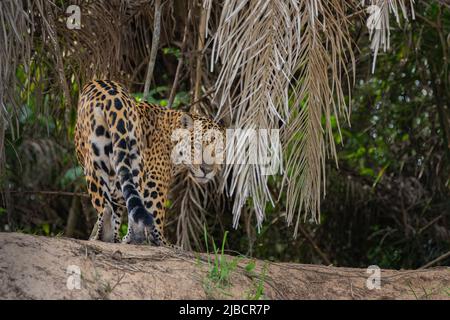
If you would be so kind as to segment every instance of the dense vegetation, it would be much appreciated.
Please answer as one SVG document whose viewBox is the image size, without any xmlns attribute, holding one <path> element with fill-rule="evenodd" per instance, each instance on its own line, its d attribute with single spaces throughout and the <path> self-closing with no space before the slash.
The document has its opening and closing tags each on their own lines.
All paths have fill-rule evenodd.
<svg viewBox="0 0 450 320">
<path fill-rule="evenodd" d="M 265 209 L 266 217 L 258 233 L 254 208 L 250 198 L 243 208 L 238 230 L 233 230 L 233 199 L 222 195 L 207 198 L 206 194 L 215 194 L 214 185 L 195 192 L 190 182 L 178 176 L 167 225 L 169 238 L 189 248 L 203 249 L 203 227 L 219 243 L 225 231 L 229 231 L 227 249 L 263 259 L 364 267 L 373 263 L 386 268 L 418 268 L 450 250 L 450 103 L 450 7 L 443 1 L 415 1 L 415 19 L 391 25 L 391 48 L 378 56 L 375 73 L 372 74 L 372 55 L 364 19 L 350 13 L 352 44 L 354 48 L 356 73 L 351 92 L 345 90 L 345 100 L 351 103 L 351 124 L 341 121 L 341 136 L 336 129 L 332 135 L 337 147 L 337 164 L 331 157 L 326 163 L 326 194 L 321 205 L 320 224 L 301 218 L 297 238 L 293 237 L 295 227 L 286 225 L 287 205 L 286 190 L 281 189 L 283 176 L 272 176 L 268 182 L 271 194 L 282 195 L 274 207 L 268 202 Z M 63 17 L 69 1 L 53 1 L 55 6 L 41 0 L 42 9 L 24 0 L 24 5 L 35 8 L 32 47 L 10 39 L 12 45 L 26 52 L 26 63 L 13 58 L 8 66 L 6 53 L 2 52 L 2 68 L 13 67 L 14 82 L 3 94 L 7 102 L 4 133 L 1 178 L 0 226 L 2 231 L 14 230 L 51 236 L 62 235 L 86 239 L 96 219 L 88 197 L 81 169 L 75 158 L 73 139 L 77 97 L 83 82 L 93 76 L 106 76 L 121 80 L 141 99 L 143 92 L 153 27 L 153 4 L 135 1 L 124 10 L 119 1 L 92 5 L 91 16 L 83 16 L 86 26 L 78 31 L 67 31 Z M 212 47 L 196 36 L 202 27 L 202 8 L 198 1 L 169 1 L 163 11 L 161 36 L 149 101 L 173 108 L 197 108 L 202 112 L 214 115 L 218 106 L 211 93 L 218 71 L 208 72 Z M 57 33 L 50 34 L 38 14 L 47 10 L 53 12 L 47 22 Z M 182 66 L 173 104 L 169 102 L 180 59 Z M 211 11 L 210 28 L 214 29 L 221 8 Z M 199 208 L 182 200 L 191 198 L 203 200 Z M 336 118 L 331 116 L 331 124 L 337 128 Z M 93 38 L 88 36 L 90 31 L 100 33 Z M 438 263 L 449 265 L 449 257 Z M 61 73 L 64 77 L 66 86 L 61 86 Z M 57 38 L 58 47 L 48 39 Z M 2 4 L 6 17 L 7 1 Z"/>
</svg>

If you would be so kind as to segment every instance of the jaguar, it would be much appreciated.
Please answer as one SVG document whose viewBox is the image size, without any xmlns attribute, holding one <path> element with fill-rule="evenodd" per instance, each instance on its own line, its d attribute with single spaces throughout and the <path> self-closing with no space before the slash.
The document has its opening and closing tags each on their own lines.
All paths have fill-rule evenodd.
<svg viewBox="0 0 450 320">
<path fill-rule="evenodd" d="M 115 81 L 105 79 L 91 81 L 84 86 L 79 98 L 75 131 L 75 143 L 77 159 L 83 168 L 88 190 L 92 203 L 98 214 L 97 221 L 89 239 L 110 242 L 121 242 L 134 244 L 149 243 L 156 245 L 170 245 L 164 236 L 164 224 L 166 213 L 166 206 L 169 189 L 177 170 L 186 169 L 199 183 L 206 183 L 221 170 L 221 161 L 205 161 L 204 157 L 196 161 L 191 161 L 199 145 L 209 150 L 212 157 L 219 156 L 223 145 L 223 127 L 211 119 L 179 110 L 170 109 L 142 101 L 138 102 L 123 85 Z M 121 240 L 120 236 L 120 226 L 126 213 L 128 220 L 127 234 Z M 181 142 L 176 133 L 183 133 Z"/>
</svg>

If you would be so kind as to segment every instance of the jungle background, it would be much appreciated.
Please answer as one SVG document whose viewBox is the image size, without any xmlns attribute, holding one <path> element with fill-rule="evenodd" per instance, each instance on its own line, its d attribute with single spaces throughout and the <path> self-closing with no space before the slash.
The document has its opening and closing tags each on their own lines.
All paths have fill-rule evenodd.
<svg viewBox="0 0 450 320">
<path fill-rule="evenodd" d="M 331 136 L 336 145 L 337 162 L 330 156 L 324 162 L 326 173 L 326 193 L 321 202 L 320 224 L 303 216 L 297 225 L 287 225 L 288 201 L 293 195 L 282 188 L 283 176 L 273 176 L 268 180 L 269 193 L 280 196 L 274 207 L 268 201 L 265 207 L 265 219 L 257 231 L 257 214 L 250 198 L 243 206 L 237 229 L 233 228 L 233 197 L 217 192 L 215 182 L 199 188 L 183 176 L 177 177 L 170 202 L 166 233 L 171 241 L 191 250 L 204 250 L 205 232 L 219 243 L 228 230 L 226 248 L 228 253 L 237 253 L 268 260 L 359 267 L 375 264 L 383 268 L 418 268 L 450 251 L 450 77 L 448 72 L 450 40 L 450 4 L 446 1 L 414 1 L 415 19 L 401 17 L 400 23 L 391 22 L 390 49 L 378 55 L 375 70 L 372 74 L 373 54 L 367 29 L 365 11 L 358 0 L 341 11 L 349 21 L 348 35 L 352 39 L 345 50 L 352 50 L 354 63 L 349 63 L 349 72 L 354 74 L 349 88 L 344 86 L 342 99 L 349 104 L 350 123 L 341 120 L 340 131 L 334 130 Z M 215 116 L 219 106 L 215 84 L 220 73 L 216 67 L 211 73 L 212 41 L 200 35 L 216 30 L 227 1 L 105 1 L 61 1 L 57 0 L 17 1 L 1 0 L 0 5 L 1 44 L 0 57 L 1 90 L 0 153 L 1 182 L 0 231 L 15 231 L 50 236 L 63 236 L 87 239 L 96 220 L 96 215 L 87 196 L 82 170 L 75 157 L 73 137 L 78 95 L 84 83 L 94 77 L 102 76 L 121 81 L 132 91 L 137 99 L 143 99 L 146 83 L 150 84 L 148 100 L 166 107 L 200 112 Z M 81 6 L 81 30 L 67 29 L 67 7 L 73 4 Z M 146 81 L 158 22 L 155 6 L 160 6 L 161 12 L 155 60 L 150 83 Z M 321 119 L 336 129 L 338 118 Z M 446 255 L 437 264 L 450 265 L 450 257 Z M 229 126 L 234 120 L 224 115 L 224 120 Z"/>
</svg>

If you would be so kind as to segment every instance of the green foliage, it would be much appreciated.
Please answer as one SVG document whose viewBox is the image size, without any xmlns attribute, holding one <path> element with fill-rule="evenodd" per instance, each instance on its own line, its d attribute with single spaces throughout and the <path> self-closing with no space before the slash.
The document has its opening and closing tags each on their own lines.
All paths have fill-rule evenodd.
<svg viewBox="0 0 450 320">
<path fill-rule="evenodd" d="M 262 271 L 260 275 L 256 275 L 253 271 L 256 265 L 255 264 L 250 262 L 246 267 L 246 270 L 252 277 L 252 278 L 256 278 L 256 281 L 254 289 L 252 291 L 248 292 L 247 297 L 248 300 L 262 300 L 264 297 L 264 288 L 265 280 L 267 269 L 267 264 L 264 265 Z M 249 266 L 250 264 L 250 268 L 247 268 Z"/>
<path fill-rule="evenodd" d="M 128 231 L 128 225 L 127 223 L 123 223 L 120 227 L 119 234 L 122 239 L 127 233 Z"/>
<path fill-rule="evenodd" d="M 63 188 L 73 183 L 78 180 L 84 179 L 84 175 L 83 170 L 81 166 L 78 166 L 68 169 L 64 175 L 61 180 L 61 184 Z"/>
<path fill-rule="evenodd" d="M 149 91 L 149 96 L 147 100 L 148 103 L 155 104 L 159 105 L 163 107 L 168 107 L 168 100 L 169 100 L 168 96 L 170 92 L 168 86 L 159 86 Z M 172 107 L 172 108 L 177 109 L 182 106 L 189 104 L 190 98 L 189 93 L 182 91 L 176 93 Z M 133 93 L 133 97 L 138 101 L 143 101 L 143 93 Z"/>
<path fill-rule="evenodd" d="M 231 280 L 232 275 L 237 272 L 239 264 L 244 257 L 238 256 L 231 259 L 228 258 L 224 255 L 227 238 L 229 232 L 225 231 L 223 238 L 221 247 L 219 248 L 216 244 L 213 238 L 211 240 L 212 252 L 209 251 L 210 246 L 210 242 L 208 239 L 208 234 L 206 230 L 206 226 L 204 226 L 204 237 L 208 258 L 207 267 L 208 265 L 208 273 L 203 283 L 205 291 L 209 296 L 213 296 L 216 291 L 224 295 L 228 295 L 227 290 L 232 285 Z M 261 274 L 256 274 L 256 262 L 251 260 L 243 267 L 243 271 L 253 280 L 253 287 L 248 290 L 246 294 L 246 299 L 253 300 L 259 300 L 263 298 L 264 292 L 264 283 L 267 270 L 267 264 L 264 265 Z M 212 254 L 215 259 L 210 259 Z"/>
<path fill-rule="evenodd" d="M 204 230 L 205 244 L 207 249 L 208 257 L 208 263 L 209 267 L 208 280 L 215 286 L 222 289 L 228 287 L 230 284 L 230 277 L 233 271 L 235 271 L 239 261 L 238 257 L 234 258 L 231 260 L 227 259 L 224 255 L 224 250 L 225 244 L 227 239 L 228 231 L 225 232 L 223 237 L 221 249 L 217 247 L 213 239 L 211 239 L 212 246 L 214 258 L 213 261 L 211 261 L 209 249 L 207 232 L 206 231 L 206 226 Z"/>
<path fill-rule="evenodd" d="M 166 55 L 172 55 L 178 59 L 180 58 L 180 53 L 181 55 L 180 49 L 173 47 L 166 47 L 162 49 L 162 52 Z"/>
</svg>

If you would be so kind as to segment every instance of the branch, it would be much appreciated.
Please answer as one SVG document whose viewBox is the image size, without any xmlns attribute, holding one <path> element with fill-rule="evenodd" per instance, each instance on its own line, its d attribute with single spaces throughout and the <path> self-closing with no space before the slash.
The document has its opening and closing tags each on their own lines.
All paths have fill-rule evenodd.
<svg viewBox="0 0 450 320">
<path fill-rule="evenodd" d="M 309 234 L 302 226 L 303 225 L 299 224 L 299 230 L 307 240 L 312 246 L 314 250 L 322 259 L 328 266 L 332 265 L 331 261 L 329 259 L 325 254 L 318 246 L 316 243 Z"/>
<path fill-rule="evenodd" d="M 45 3 L 46 5 L 46 11 L 38 4 L 40 10 L 43 17 L 47 16 L 48 20 L 43 19 L 43 20 L 47 27 L 47 31 L 49 34 L 50 41 L 53 47 L 54 53 L 56 60 L 56 69 L 59 79 L 64 99 L 65 110 L 64 111 L 64 120 L 67 127 L 70 123 L 71 105 L 71 100 L 70 91 L 65 74 L 62 53 L 62 51 L 58 41 L 57 29 L 54 15 L 49 3 Z"/>
<path fill-rule="evenodd" d="M 184 55 L 187 43 L 187 35 L 189 27 L 189 23 L 191 19 L 191 13 L 192 9 L 190 7 L 188 11 L 188 16 L 186 22 L 184 30 L 183 38 L 181 48 L 181 52 L 179 61 L 177 67 L 175 76 L 168 103 L 168 108 L 170 109 L 171 108 L 174 101 L 178 85 L 180 75 L 182 67 L 184 63 Z"/>
<path fill-rule="evenodd" d="M 86 193 L 78 192 L 74 192 L 54 191 L 41 191 L 35 190 L 37 191 L 31 190 L 26 190 L 22 191 L 20 190 L 9 190 L 7 191 L 11 194 L 36 194 L 47 195 L 68 196 L 76 196 L 89 198 L 89 195 Z M 0 193 L 6 192 L 5 190 L 1 190 Z"/>
<path fill-rule="evenodd" d="M 206 25 L 206 21 L 207 11 L 201 5 L 201 12 L 200 23 L 198 33 L 197 53 L 196 66 L 195 80 L 194 95 L 194 101 L 199 100 L 200 94 L 202 63 L 203 53 L 205 42 Z M 195 107 L 194 110 L 195 112 Z"/>
<path fill-rule="evenodd" d="M 203 96 L 189 104 L 185 106 L 189 108 L 199 103 L 207 97 L 214 93 L 215 91 L 215 89 L 210 89 L 212 90 L 207 91 Z"/>
<path fill-rule="evenodd" d="M 147 71 L 144 89 L 144 95 L 143 93 L 144 101 L 148 99 L 149 90 L 155 64 L 159 43 L 161 27 L 161 11 L 162 7 L 161 4 L 161 0 L 155 0 L 155 10 L 154 27 L 152 39 L 152 44 L 149 63 Z"/>
<path fill-rule="evenodd" d="M 449 257 L 450 257 L 450 251 L 446 253 L 433 260 L 430 262 L 419 268 L 419 270 L 425 269 L 430 267 L 439 262 Z"/>
</svg>

